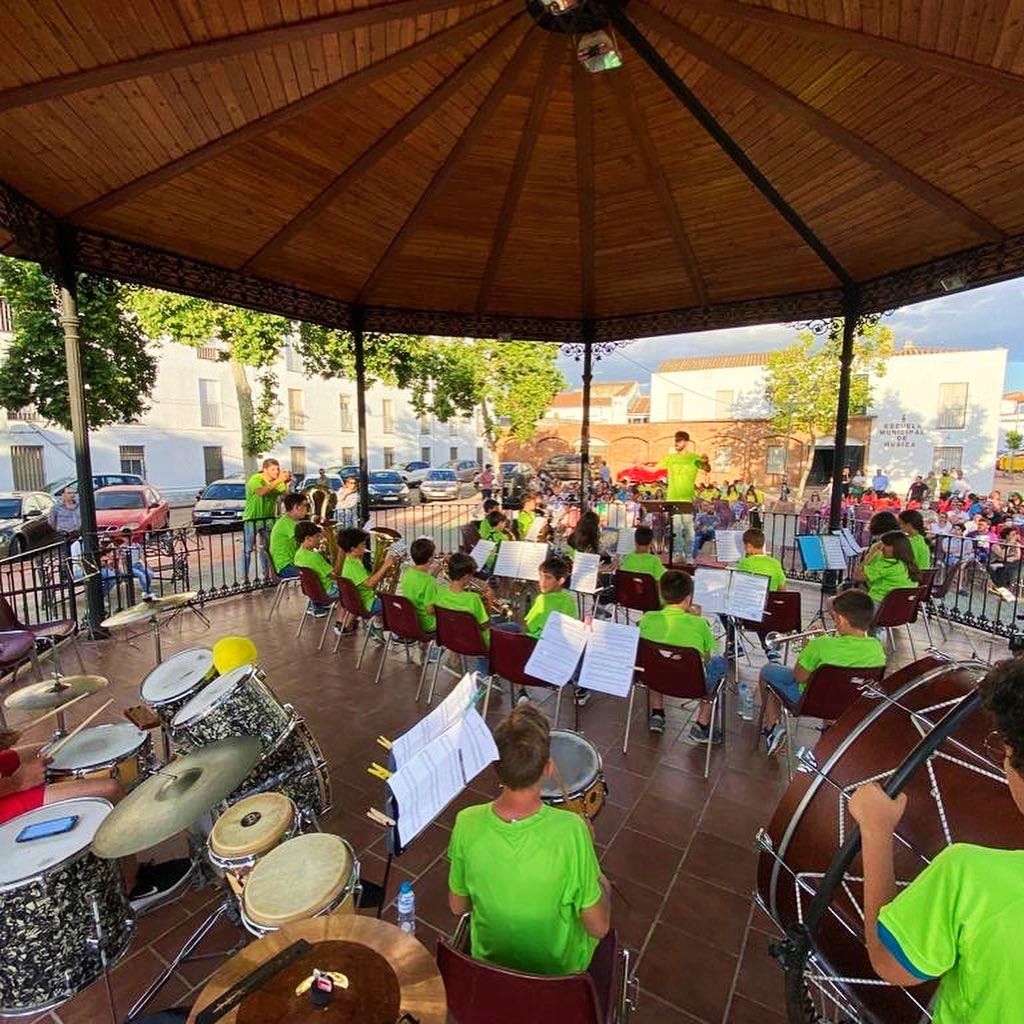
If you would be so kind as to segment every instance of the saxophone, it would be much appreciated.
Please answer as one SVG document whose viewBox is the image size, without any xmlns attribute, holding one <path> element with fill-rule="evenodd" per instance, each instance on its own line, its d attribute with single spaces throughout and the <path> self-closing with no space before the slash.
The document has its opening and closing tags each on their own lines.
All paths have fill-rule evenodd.
<svg viewBox="0 0 1024 1024">
<path fill-rule="evenodd" d="M 386 527 L 372 527 L 369 531 L 371 542 L 372 559 L 370 573 L 372 575 L 379 571 L 387 558 L 391 548 L 397 541 L 401 540 L 401 534 L 394 530 Z M 376 591 L 392 594 L 397 591 L 401 571 L 407 552 L 403 552 L 401 557 L 393 560 L 389 569 L 380 579 L 376 587 Z"/>
</svg>

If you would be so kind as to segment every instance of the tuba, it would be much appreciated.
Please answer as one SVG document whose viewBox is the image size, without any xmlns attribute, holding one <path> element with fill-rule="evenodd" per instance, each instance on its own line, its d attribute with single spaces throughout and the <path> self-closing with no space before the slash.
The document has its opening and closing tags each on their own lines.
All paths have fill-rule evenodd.
<svg viewBox="0 0 1024 1024">
<path fill-rule="evenodd" d="M 334 524 L 335 511 L 337 504 L 337 495 L 330 486 L 318 481 L 303 490 L 309 508 L 311 521 L 323 528 L 323 553 L 332 566 L 336 565 L 339 551 L 337 536 Z"/>
<path fill-rule="evenodd" d="M 371 539 L 371 576 L 379 571 L 386 559 L 392 546 L 401 539 L 401 534 L 394 530 L 386 527 L 373 527 L 368 531 Z M 396 592 L 401 572 L 401 566 L 405 556 L 404 552 L 401 558 L 395 560 L 388 572 L 380 578 L 376 588 L 379 592 L 392 594 Z"/>
</svg>

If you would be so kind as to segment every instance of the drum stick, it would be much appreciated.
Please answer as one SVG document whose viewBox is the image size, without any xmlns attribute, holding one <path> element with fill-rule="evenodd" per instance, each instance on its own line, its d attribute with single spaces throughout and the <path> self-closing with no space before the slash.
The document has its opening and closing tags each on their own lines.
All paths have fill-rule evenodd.
<svg viewBox="0 0 1024 1024">
<path fill-rule="evenodd" d="M 51 757 L 55 754 L 69 741 L 103 711 L 107 709 L 113 702 L 113 697 L 104 704 L 85 719 L 69 733 L 55 744 L 52 748 L 46 751 L 46 756 Z"/>
<path fill-rule="evenodd" d="M 83 693 L 60 706 L 53 708 L 29 722 L 19 727 L 19 731 L 23 733 L 41 723 L 50 717 L 58 713 L 64 712 L 77 703 L 93 695 L 92 693 Z"/>
</svg>

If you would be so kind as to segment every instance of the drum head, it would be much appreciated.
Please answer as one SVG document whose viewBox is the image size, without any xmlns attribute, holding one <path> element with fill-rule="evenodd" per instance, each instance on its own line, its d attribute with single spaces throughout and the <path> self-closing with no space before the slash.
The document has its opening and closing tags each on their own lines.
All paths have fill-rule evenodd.
<svg viewBox="0 0 1024 1024">
<path fill-rule="evenodd" d="M 53 771 L 66 771 L 88 768 L 116 762 L 134 753 L 145 741 L 146 733 L 128 722 L 96 726 L 86 729 L 69 740 L 54 756 L 50 766 Z"/>
<path fill-rule="evenodd" d="M 217 820 L 209 836 L 210 849 L 218 856 L 228 860 L 260 855 L 274 848 L 285 834 L 293 827 L 296 810 L 292 801 L 282 793 L 268 792 L 248 797 L 231 806 Z"/>
<path fill-rule="evenodd" d="M 240 683 L 254 672 L 254 666 L 250 664 L 242 666 L 217 678 L 198 693 L 179 710 L 172 721 L 172 727 L 178 727 L 200 717 L 218 703 Z"/>
<path fill-rule="evenodd" d="M 324 833 L 311 833 L 290 839 L 266 855 L 251 871 L 243 893 L 243 908 L 247 917 L 256 925 L 274 928 L 315 915 L 333 902 L 351 880 L 354 859 L 351 847 L 341 837 Z"/>
<path fill-rule="evenodd" d="M 559 798 L 563 795 L 558 776 L 569 794 L 583 790 L 596 779 L 601 769 L 600 757 L 596 748 L 583 737 L 576 733 L 553 729 L 550 734 L 551 754 L 559 774 L 542 778 L 541 798 L 546 800 Z"/>
<path fill-rule="evenodd" d="M 141 686 L 141 696 L 148 704 L 159 704 L 171 700 L 191 690 L 207 673 L 213 666 L 212 650 L 205 648 L 192 648 L 180 652 L 154 668 L 146 677 Z"/>
<path fill-rule="evenodd" d="M 79 798 L 46 805 L 16 817 L 0 826 L 0 886 L 14 883 L 38 874 L 74 856 L 89 847 L 99 826 L 111 811 L 113 806 L 107 801 L 97 798 Z M 19 843 L 15 839 L 27 826 L 68 816 L 77 816 L 79 820 L 71 830 L 61 834 Z"/>
</svg>

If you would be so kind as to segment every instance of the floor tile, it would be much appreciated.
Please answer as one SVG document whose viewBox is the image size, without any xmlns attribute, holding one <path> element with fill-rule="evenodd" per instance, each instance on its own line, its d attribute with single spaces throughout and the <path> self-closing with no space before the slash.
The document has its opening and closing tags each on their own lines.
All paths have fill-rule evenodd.
<svg viewBox="0 0 1024 1024">
<path fill-rule="evenodd" d="M 699 830 L 688 848 L 684 862 L 684 871 L 705 879 L 733 892 L 749 897 L 753 891 L 755 879 L 756 857 L 752 849 L 739 846 Z"/>
<path fill-rule="evenodd" d="M 691 935 L 699 937 L 730 954 L 739 955 L 747 929 L 750 912 L 750 902 L 748 898 L 724 890 L 690 874 L 681 872 L 669 893 L 659 920 Z"/>
<path fill-rule="evenodd" d="M 744 951 L 740 968 L 736 981 L 736 993 L 768 1009 L 781 1014 L 785 1011 L 784 992 L 784 974 L 779 964 L 771 956 L 768 950 L 769 940 L 760 932 L 752 931 Z"/>
<path fill-rule="evenodd" d="M 756 832 L 762 827 L 765 819 L 764 807 L 759 809 L 721 796 L 716 792 L 708 803 L 700 824 L 701 830 L 719 837 L 740 846 L 754 848 Z"/>
<path fill-rule="evenodd" d="M 639 883 L 636 878 L 608 875 L 612 893 L 612 921 L 620 942 L 634 951 L 640 951 L 643 947 L 663 901 L 663 895 Z"/>
<path fill-rule="evenodd" d="M 786 1024 L 787 1019 L 784 1013 L 773 1011 L 740 995 L 736 995 L 731 1002 L 725 1024 Z"/>
<path fill-rule="evenodd" d="M 610 845 L 602 860 L 604 870 L 619 877 L 632 878 L 658 893 L 664 893 L 675 874 L 682 856 L 683 850 L 624 827 Z"/>
<path fill-rule="evenodd" d="M 626 827 L 653 837 L 681 849 L 685 848 L 695 832 L 699 813 L 647 793 L 638 801 L 627 818 Z"/>
<path fill-rule="evenodd" d="M 696 1024 L 702 1020 L 678 1008 L 670 1005 L 648 991 L 642 989 L 638 992 L 637 1007 L 630 1019 L 630 1024 Z"/>
</svg>

